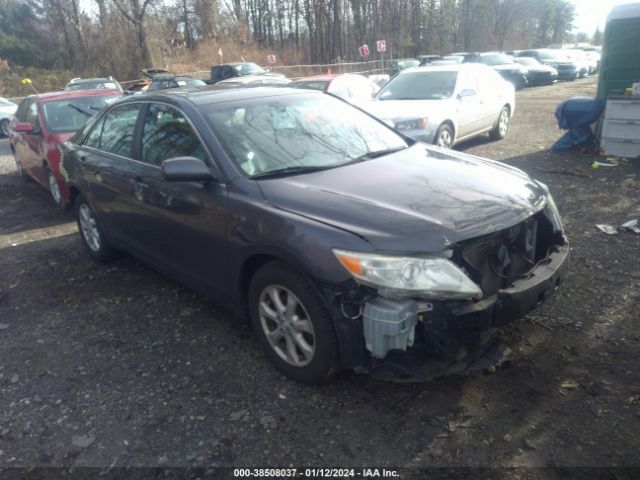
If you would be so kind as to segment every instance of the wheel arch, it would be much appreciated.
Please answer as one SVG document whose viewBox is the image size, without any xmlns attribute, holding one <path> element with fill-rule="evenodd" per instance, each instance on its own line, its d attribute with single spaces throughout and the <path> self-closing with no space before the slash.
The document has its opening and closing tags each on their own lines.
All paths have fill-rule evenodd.
<svg viewBox="0 0 640 480">
<path fill-rule="evenodd" d="M 263 249 L 255 249 L 248 253 L 241 262 L 241 263 L 235 283 L 235 295 L 241 306 L 242 313 L 248 316 L 248 301 L 249 287 L 252 279 L 256 272 L 266 264 L 277 261 L 281 262 L 302 275 L 320 292 L 322 292 L 311 274 L 312 272 L 301 262 L 287 252 L 276 249 L 266 247 Z"/>
</svg>

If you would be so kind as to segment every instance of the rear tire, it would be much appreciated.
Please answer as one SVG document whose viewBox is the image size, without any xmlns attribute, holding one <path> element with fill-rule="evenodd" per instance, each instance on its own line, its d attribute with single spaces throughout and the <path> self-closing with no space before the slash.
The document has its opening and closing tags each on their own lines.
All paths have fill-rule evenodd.
<svg viewBox="0 0 640 480">
<path fill-rule="evenodd" d="M 9 119 L 4 119 L 0 120 L 0 132 L 4 137 L 8 137 L 9 135 Z"/>
<path fill-rule="evenodd" d="M 13 154 L 17 172 L 23 182 L 25 183 L 30 182 L 31 178 L 21 165 L 21 163 L 16 154 L 12 149 Z"/>
<path fill-rule="evenodd" d="M 45 172 L 51 195 L 54 202 L 57 207 L 62 210 L 67 210 L 70 205 L 68 201 L 63 197 L 62 191 L 56 178 L 51 169 L 47 166 L 45 166 Z"/>
<path fill-rule="evenodd" d="M 117 251 L 110 246 L 103 235 L 102 230 L 96 218 L 93 210 L 84 196 L 85 195 L 79 195 L 76 200 L 75 205 L 75 214 L 82 241 L 89 255 L 96 261 L 105 262 L 109 261 L 117 256 Z"/>
<path fill-rule="evenodd" d="M 450 149 L 453 145 L 454 136 L 451 127 L 447 124 L 442 124 L 438 129 L 435 135 L 434 140 L 434 144 L 439 147 L 447 149 Z"/>
<path fill-rule="evenodd" d="M 509 129 L 510 123 L 510 110 L 506 105 L 501 111 L 496 124 L 494 128 L 490 131 L 489 135 L 492 140 L 500 140 L 506 137 Z"/>
<path fill-rule="evenodd" d="M 267 264 L 258 270 L 253 277 L 250 284 L 248 298 L 249 309 L 252 325 L 268 357 L 281 372 L 295 381 L 307 384 L 321 384 L 330 379 L 339 369 L 339 357 L 336 336 L 331 315 L 320 295 L 308 279 L 282 262 L 276 261 Z"/>
</svg>

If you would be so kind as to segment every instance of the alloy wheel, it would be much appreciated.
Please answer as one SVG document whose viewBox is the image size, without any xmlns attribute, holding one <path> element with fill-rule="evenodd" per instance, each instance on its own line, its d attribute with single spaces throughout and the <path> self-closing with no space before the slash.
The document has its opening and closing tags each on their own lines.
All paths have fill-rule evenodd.
<svg viewBox="0 0 640 480">
<path fill-rule="evenodd" d="M 263 332 L 271 347 L 278 356 L 287 363 L 296 367 L 304 367 L 312 361 L 315 354 L 316 345 L 314 327 L 304 306 L 295 294 L 288 289 L 280 285 L 269 285 L 262 290 L 259 299 L 259 319 Z"/>
<path fill-rule="evenodd" d="M 62 196 L 61 193 L 60 188 L 56 179 L 51 170 L 47 169 L 48 184 L 52 196 L 56 204 L 60 204 Z"/>
<path fill-rule="evenodd" d="M 0 122 L 0 132 L 1 132 L 3 136 L 8 137 L 9 135 L 9 120 L 5 119 L 1 121 Z"/>
<path fill-rule="evenodd" d="M 451 147 L 452 139 L 449 130 L 445 129 L 443 129 L 440 133 L 437 140 L 437 146 L 444 148 L 448 148 L 447 149 Z"/>
<path fill-rule="evenodd" d="M 83 204 L 79 207 L 78 214 L 79 221 L 83 236 L 90 249 L 94 252 L 99 252 L 101 245 L 101 240 L 100 235 L 94 215 L 88 205 Z"/>
<path fill-rule="evenodd" d="M 504 110 L 503 110 L 500 116 L 499 123 L 499 132 L 502 137 L 504 137 L 507 133 L 509 125 L 509 113 L 506 109 Z"/>
</svg>

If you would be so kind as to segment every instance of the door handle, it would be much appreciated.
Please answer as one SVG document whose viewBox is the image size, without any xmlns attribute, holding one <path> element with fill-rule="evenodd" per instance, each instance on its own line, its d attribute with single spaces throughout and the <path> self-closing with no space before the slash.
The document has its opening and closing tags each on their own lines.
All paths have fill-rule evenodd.
<svg viewBox="0 0 640 480">
<path fill-rule="evenodd" d="M 143 181 L 142 177 L 138 176 L 137 175 L 134 179 L 135 184 L 141 187 L 148 187 L 148 185 Z"/>
</svg>

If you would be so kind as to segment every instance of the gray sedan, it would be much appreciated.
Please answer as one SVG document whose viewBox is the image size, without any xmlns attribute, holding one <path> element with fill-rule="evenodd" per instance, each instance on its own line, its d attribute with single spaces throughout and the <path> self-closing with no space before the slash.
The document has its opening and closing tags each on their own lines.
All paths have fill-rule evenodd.
<svg viewBox="0 0 640 480">
<path fill-rule="evenodd" d="M 388 123 L 392 123 L 398 131 L 416 140 L 434 144 L 444 148 L 449 148 L 459 142 L 488 132 L 493 140 L 503 139 L 508 131 L 510 121 L 515 109 L 515 94 L 514 86 L 505 80 L 491 68 L 481 64 L 461 64 L 412 68 L 404 71 L 391 80 L 379 91 L 374 100 L 363 106 L 365 110 Z"/>
</svg>

